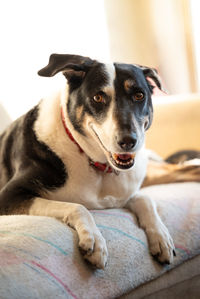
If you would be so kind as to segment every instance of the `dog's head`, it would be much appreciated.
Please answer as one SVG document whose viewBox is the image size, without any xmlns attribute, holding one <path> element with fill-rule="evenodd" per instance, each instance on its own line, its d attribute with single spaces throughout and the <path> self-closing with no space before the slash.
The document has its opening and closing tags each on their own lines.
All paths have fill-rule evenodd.
<svg viewBox="0 0 200 299">
<path fill-rule="evenodd" d="M 112 64 L 105 64 L 89 58 L 77 55 L 51 54 L 49 64 L 38 72 L 39 75 L 49 77 L 54 76 L 57 72 L 62 72 L 67 79 L 69 87 L 69 92 L 66 104 L 66 108 L 69 119 L 74 129 L 83 137 L 93 140 L 93 144 L 101 151 L 113 168 L 120 170 L 126 170 L 131 168 L 134 164 L 134 158 L 136 153 L 142 146 L 144 142 L 144 133 L 150 126 L 152 121 L 153 111 L 151 96 L 152 95 L 153 87 L 148 80 L 150 77 L 160 89 L 162 89 L 160 80 L 155 70 L 150 68 L 136 65 L 116 63 Z"/>
</svg>

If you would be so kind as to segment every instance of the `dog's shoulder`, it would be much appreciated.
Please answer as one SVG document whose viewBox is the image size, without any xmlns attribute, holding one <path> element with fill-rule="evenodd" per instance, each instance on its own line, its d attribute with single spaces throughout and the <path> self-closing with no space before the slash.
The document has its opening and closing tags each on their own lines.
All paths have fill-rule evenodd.
<svg viewBox="0 0 200 299">
<path fill-rule="evenodd" d="M 64 184 L 67 178 L 67 172 L 62 161 L 55 152 L 50 149 L 46 143 L 38 139 L 34 127 L 36 122 L 37 122 L 40 111 L 40 105 L 37 105 L 24 115 L 12 123 L 8 129 L 3 133 L 0 139 L 0 159 L 2 167 L 1 171 L 4 171 L 4 182 L 1 183 L 4 184 L 15 176 L 15 177 L 19 178 L 23 175 L 33 181 L 37 178 L 38 185 L 42 189 L 50 189 L 58 187 Z M 26 184 L 24 179 L 22 183 Z"/>
<path fill-rule="evenodd" d="M 17 167 L 18 160 L 23 153 L 22 144 L 23 144 L 24 122 L 27 116 L 28 115 L 24 115 L 22 116 L 11 123 L 0 136 L 0 153 L 1 175 L 1 182 L 10 180 L 14 174 Z"/>
</svg>

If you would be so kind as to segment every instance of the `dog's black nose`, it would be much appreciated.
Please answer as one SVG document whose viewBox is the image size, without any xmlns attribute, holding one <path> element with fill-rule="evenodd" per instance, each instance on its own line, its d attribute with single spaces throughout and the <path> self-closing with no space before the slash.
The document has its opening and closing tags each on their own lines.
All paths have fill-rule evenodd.
<svg viewBox="0 0 200 299">
<path fill-rule="evenodd" d="M 132 150 L 135 146 L 137 142 L 137 139 L 134 137 L 136 136 L 128 135 L 126 136 L 125 136 L 118 141 L 119 146 L 124 150 L 127 151 Z"/>
</svg>

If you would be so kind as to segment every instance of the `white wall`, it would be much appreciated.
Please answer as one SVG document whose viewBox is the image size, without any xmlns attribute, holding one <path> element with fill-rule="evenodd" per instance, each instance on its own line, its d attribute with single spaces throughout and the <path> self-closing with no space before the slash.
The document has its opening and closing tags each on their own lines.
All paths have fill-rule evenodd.
<svg viewBox="0 0 200 299">
<path fill-rule="evenodd" d="M 38 102 L 40 98 L 63 83 L 65 79 L 58 75 L 54 78 L 42 78 L 37 75 L 37 71 L 47 64 L 50 53 L 70 53 L 84 55 L 104 60 L 108 60 L 110 56 L 109 51 L 108 37 L 104 12 L 104 0 L 98 0 L 19 0 L 7 0 L 1 1 L 0 8 L 0 94 L 0 101 L 7 110 L 13 119 L 21 115 Z"/>
</svg>

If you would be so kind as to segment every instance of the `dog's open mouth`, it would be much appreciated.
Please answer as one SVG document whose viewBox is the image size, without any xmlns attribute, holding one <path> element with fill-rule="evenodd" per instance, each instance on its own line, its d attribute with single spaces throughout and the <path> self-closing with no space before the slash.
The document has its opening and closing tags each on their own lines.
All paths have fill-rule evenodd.
<svg viewBox="0 0 200 299">
<path fill-rule="evenodd" d="M 112 163 L 116 166 L 115 167 L 122 169 L 127 169 L 131 168 L 134 164 L 134 162 L 135 154 L 125 153 L 127 154 L 117 154 L 115 153 L 110 155 Z"/>
<path fill-rule="evenodd" d="M 104 145 L 96 132 L 91 124 L 92 131 L 93 131 L 99 143 L 103 149 L 106 154 L 108 160 L 111 165 L 118 169 L 125 170 L 129 169 L 130 168 L 134 165 L 136 153 L 112 153 L 108 151 Z"/>
</svg>

